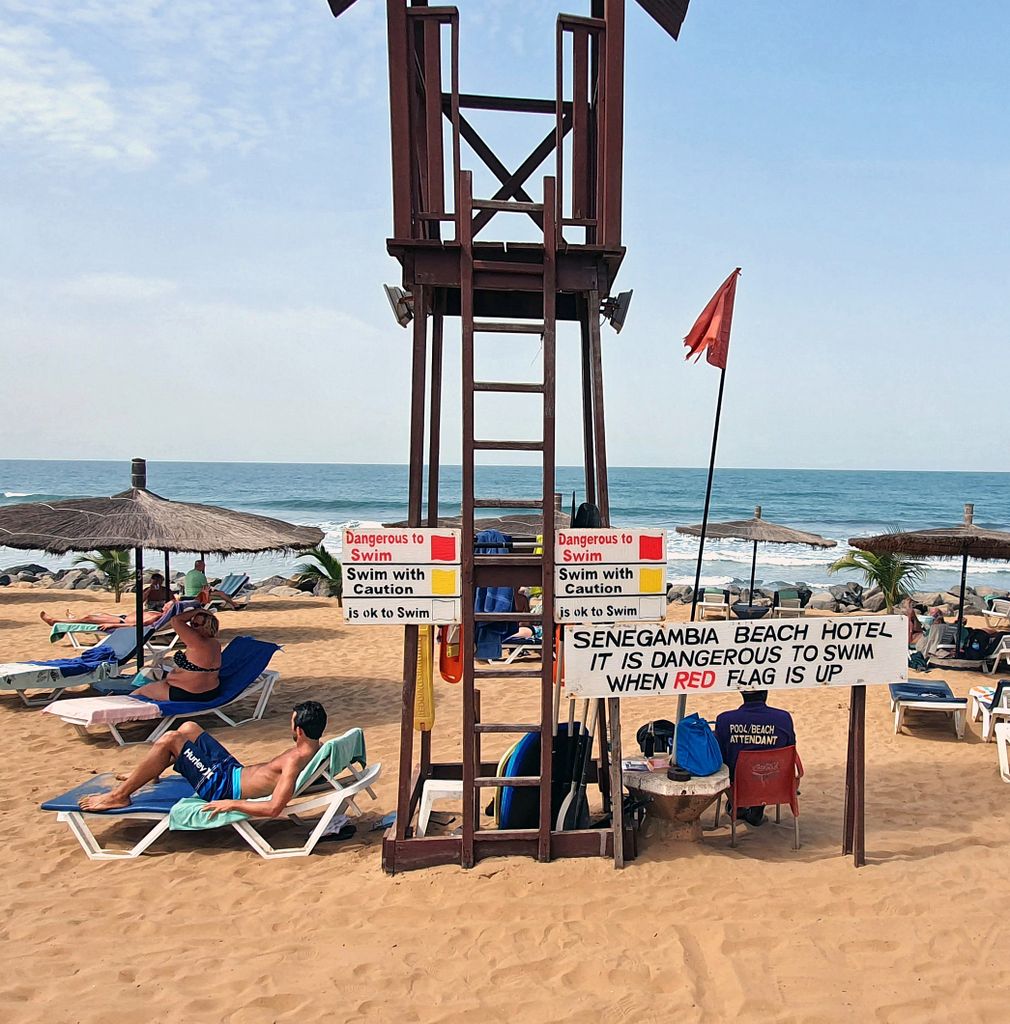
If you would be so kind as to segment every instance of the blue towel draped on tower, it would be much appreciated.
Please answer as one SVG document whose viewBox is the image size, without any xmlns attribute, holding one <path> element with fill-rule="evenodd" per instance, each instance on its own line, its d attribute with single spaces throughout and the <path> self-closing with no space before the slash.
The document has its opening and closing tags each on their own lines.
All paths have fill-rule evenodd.
<svg viewBox="0 0 1010 1024">
<path fill-rule="evenodd" d="M 505 638 L 515 632 L 516 624 L 512 622 L 481 622 L 475 624 L 475 658 L 482 660 L 496 660 L 502 658 L 502 643 Z M 514 611 L 514 590 L 509 587 L 480 587 L 475 590 L 474 613 L 491 612 L 501 613 Z M 496 530 L 483 530 L 476 535 L 477 553 L 481 555 L 508 553 L 511 538 Z"/>
</svg>

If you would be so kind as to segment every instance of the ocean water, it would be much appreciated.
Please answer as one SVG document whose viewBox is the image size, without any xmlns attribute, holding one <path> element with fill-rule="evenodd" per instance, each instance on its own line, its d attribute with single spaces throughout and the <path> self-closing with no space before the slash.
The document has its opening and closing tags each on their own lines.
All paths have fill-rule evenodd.
<svg viewBox="0 0 1010 1024">
<path fill-rule="evenodd" d="M 964 501 L 974 502 L 976 524 L 1010 530 L 1010 474 L 987 473 L 717 469 L 714 483 L 712 521 L 749 518 L 760 503 L 765 518 L 838 541 L 838 548 L 821 550 L 789 545 L 759 544 L 757 578 L 764 581 L 805 582 L 815 587 L 856 577 L 828 575 L 828 565 L 846 551 L 848 537 L 885 531 L 955 525 L 961 521 Z M 342 526 L 353 524 L 376 524 L 405 518 L 408 470 L 404 465 L 198 463 L 148 463 L 149 487 L 168 498 L 226 506 L 323 528 L 329 549 L 339 551 Z M 614 524 L 668 529 L 668 580 L 679 583 L 693 583 L 698 540 L 674 533 L 674 526 L 701 522 L 706 474 L 705 469 L 617 468 L 610 470 L 611 518 Z M 0 460 L 0 504 L 113 494 L 129 487 L 129 464 L 124 462 Z M 749 577 L 751 546 L 743 541 L 707 541 L 702 582 L 717 586 Z M 486 466 L 478 468 L 477 493 L 526 497 L 540 491 L 539 470 L 529 467 Z M 210 561 L 211 572 L 248 571 L 255 578 L 291 571 L 297 556 L 274 553 Z M 969 563 L 970 582 L 1010 589 L 1010 562 Z M 443 467 L 441 513 L 458 514 L 460 498 L 460 467 Z M 29 560 L 56 567 L 70 564 L 73 556 L 58 557 L 0 547 L 0 568 Z M 949 561 L 930 560 L 926 588 L 945 589 L 957 581 L 960 567 Z M 562 466 L 555 481 L 568 509 L 573 489 L 581 501 L 582 469 Z M 186 568 L 189 558 L 178 556 L 177 568 Z"/>
</svg>

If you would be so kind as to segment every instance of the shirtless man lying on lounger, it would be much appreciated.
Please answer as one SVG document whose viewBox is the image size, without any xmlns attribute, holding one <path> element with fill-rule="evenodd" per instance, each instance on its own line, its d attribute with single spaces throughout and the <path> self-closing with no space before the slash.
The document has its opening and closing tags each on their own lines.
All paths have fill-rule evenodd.
<svg viewBox="0 0 1010 1024">
<path fill-rule="evenodd" d="M 320 739 L 327 722 L 326 712 L 317 701 L 306 701 L 294 706 L 291 721 L 293 747 L 266 762 L 244 766 L 217 740 L 194 723 L 186 722 L 177 730 L 168 732 L 154 743 L 150 752 L 118 786 L 109 792 L 83 798 L 79 805 L 83 811 L 101 811 L 129 806 L 131 795 L 147 783 L 157 780 L 170 766 L 190 782 L 198 795 L 208 802 L 202 810 L 212 815 L 233 811 L 259 818 L 274 818 L 279 816 L 293 795 L 299 774 L 321 748 Z M 256 800 L 269 795 L 270 801 Z"/>
</svg>

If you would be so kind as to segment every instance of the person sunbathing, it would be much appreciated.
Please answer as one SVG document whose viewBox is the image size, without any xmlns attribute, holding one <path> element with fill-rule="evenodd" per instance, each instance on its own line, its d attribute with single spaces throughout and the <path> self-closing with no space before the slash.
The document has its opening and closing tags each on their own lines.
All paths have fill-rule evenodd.
<svg viewBox="0 0 1010 1024">
<path fill-rule="evenodd" d="M 82 798 L 79 805 L 83 811 L 103 811 L 130 806 L 131 795 L 147 783 L 157 781 L 170 766 L 189 781 L 198 795 L 208 802 L 202 809 L 210 815 L 235 811 L 254 817 L 273 818 L 279 816 L 293 795 L 299 774 L 321 748 L 320 740 L 327 723 L 326 711 L 317 701 L 301 702 L 292 709 L 291 733 L 294 746 L 268 761 L 245 766 L 217 740 L 195 723 L 188 722 L 160 737 L 133 771 L 110 792 Z M 256 798 L 271 797 L 268 801 Z"/>
<path fill-rule="evenodd" d="M 126 626 L 136 626 L 136 613 L 118 615 L 109 613 L 97 613 L 81 616 L 49 616 L 44 611 L 39 613 L 42 621 L 51 626 L 66 624 L 90 624 L 115 628 Z M 163 610 L 146 611 L 143 617 L 143 625 L 147 626 L 151 625 L 161 617 Z"/>
<path fill-rule="evenodd" d="M 217 637 L 220 626 L 216 616 L 202 607 L 180 613 L 169 623 L 186 646 L 186 651 L 176 651 L 172 659 L 173 667 L 165 678 L 145 684 L 132 691 L 131 695 L 145 697 L 157 701 L 210 702 L 220 695 L 219 672 L 222 660 L 222 649 Z"/>
</svg>

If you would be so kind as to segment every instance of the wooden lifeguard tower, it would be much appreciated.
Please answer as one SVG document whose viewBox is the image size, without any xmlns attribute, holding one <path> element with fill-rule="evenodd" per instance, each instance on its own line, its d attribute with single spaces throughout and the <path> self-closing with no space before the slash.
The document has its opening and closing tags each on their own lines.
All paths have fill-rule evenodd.
<svg viewBox="0 0 1010 1024">
<path fill-rule="evenodd" d="M 599 785 L 609 826 L 557 832 L 551 819 L 551 738 L 553 725 L 555 477 L 556 331 L 558 320 L 579 323 L 585 501 L 598 505 L 604 525 L 610 524 L 600 329 L 601 314 L 620 329 L 627 301 L 611 294 L 625 251 L 621 238 L 623 135 L 625 0 L 590 0 L 588 16 L 560 14 L 556 21 L 555 96 L 538 99 L 461 93 L 458 79 L 460 14 L 454 6 L 430 6 L 423 0 L 386 0 L 389 62 L 393 228 L 387 249 L 402 265 L 402 290 L 389 291 L 400 324 L 413 323 L 408 526 L 438 526 L 444 318 L 460 318 L 462 353 L 462 635 L 464 639 L 462 760 L 454 763 L 431 763 L 431 733 L 421 731 L 415 763 L 414 727 L 418 626 L 405 626 L 397 817 L 383 841 L 383 867 L 389 872 L 447 863 L 469 867 L 488 855 L 525 854 L 544 861 L 563 856 L 607 856 L 624 865 L 626 832 L 622 812 L 620 715 L 618 700 L 599 701 L 599 753 L 590 764 L 589 781 Z M 478 666 L 473 658 L 475 627 L 481 622 L 530 620 L 530 613 L 474 613 L 477 587 L 542 587 L 543 664 L 537 670 Z M 475 494 L 475 463 L 480 452 L 523 452 L 537 457 L 543 470 L 540 495 L 508 497 Z M 499 111 L 539 118 L 549 126 L 538 144 L 514 170 L 498 157 L 469 120 L 469 111 Z M 534 396 L 542 402 L 541 432 L 536 441 L 476 436 L 475 407 L 483 396 Z M 461 779 L 464 810 L 461 835 L 416 837 L 411 823 L 428 779 Z M 475 553 L 475 515 L 490 508 L 533 511 L 542 516 L 542 544 L 519 536 L 507 554 Z M 524 335 L 542 338 L 542 372 L 530 381 L 476 379 L 475 352 L 482 343 L 506 351 Z M 519 830 L 481 829 L 482 792 L 506 786 L 539 788 L 539 828 Z M 506 780 L 480 755 L 483 735 L 533 732 L 542 737 L 539 774 Z M 525 722 L 484 722 L 476 681 L 488 677 L 509 681 L 533 677 L 540 681 Z M 690 0 L 637 0 L 671 37 L 677 38 Z M 535 224 L 536 241 L 506 242 L 488 239 L 491 221 L 512 214 Z M 463 166 L 463 143 L 500 184 L 491 196 L 474 197 L 472 172 Z M 553 153 L 555 172 L 535 184 L 531 177 Z M 423 501 L 427 393 L 428 501 Z M 336 17 L 356 0 L 328 0 Z M 528 374 L 528 355 L 518 358 L 517 372 Z"/>
</svg>

